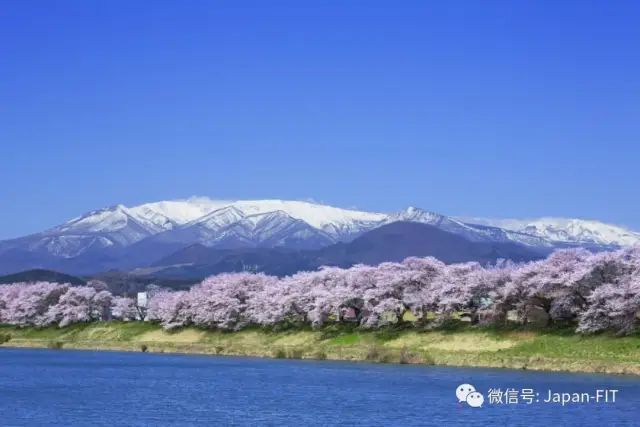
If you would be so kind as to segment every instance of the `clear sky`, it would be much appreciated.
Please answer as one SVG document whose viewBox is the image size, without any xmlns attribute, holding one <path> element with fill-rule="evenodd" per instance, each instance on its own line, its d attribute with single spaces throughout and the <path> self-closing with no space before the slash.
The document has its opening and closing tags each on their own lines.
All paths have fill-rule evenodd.
<svg viewBox="0 0 640 427">
<path fill-rule="evenodd" d="M 15 237 L 54 226 L 87 211 L 118 203 L 129 205 L 196 195 L 235 199 L 313 199 L 332 205 L 376 211 L 394 211 L 413 205 L 445 214 L 501 217 L 565 216 L 600 220 L 640 228 L 640 1 L 358 1 L 304 0 L 280 1 L 4 0 L 0 10 L 0 238 Z"/>
</svg>

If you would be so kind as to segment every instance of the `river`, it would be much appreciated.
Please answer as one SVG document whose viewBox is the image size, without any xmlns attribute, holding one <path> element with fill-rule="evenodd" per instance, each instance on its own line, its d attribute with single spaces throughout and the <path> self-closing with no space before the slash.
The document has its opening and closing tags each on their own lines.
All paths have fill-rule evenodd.
<svg viewBox="0 0 640 427">
<path fill-rule="evenodd" d="M 640 425 L 640 378 L 634 377 L 523 371 L 295 360 L 62 350 L 0 349 L 0 423 L 1 427 L 88 426 L 133 426 L 137 427 L 186 426 L 323 426 L 591 426 L 605 427 Z M 482 407 L 472 407 L 456 398 L 456 388 L 463 383 L 472 385 L 485 398 Z M 561 402 L 563 394 L 577 400 L 573 393 L 580 393 L 582 402 Z M 546 402 L 549 392 L 558 394 L 559 402 Z M 586 395 L 599 399 L 586 402 Z"/>
</svg>

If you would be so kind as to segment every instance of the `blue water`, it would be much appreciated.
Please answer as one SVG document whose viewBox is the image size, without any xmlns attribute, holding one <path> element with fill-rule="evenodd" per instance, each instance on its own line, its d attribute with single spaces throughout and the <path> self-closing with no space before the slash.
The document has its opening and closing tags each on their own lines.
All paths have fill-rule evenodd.
<svg viewBox="0 0 640 427">
<path fill-rule="evenodd" d="M 471 369 L 354 363 L 107 352 L 0 349 L 0 426 L 125 426 L 148 427 L 173 426 L 403 426 L 609 426 L 640 425 L 640 378 L 632 377 L 551 373 L 505 370 Z M 485 402 L 482 408 L 472 408 L 465 403 L 459 404 L 455 396 L 456 387 L 462 383 L 470 383 L 488 399 L 488 389 L 533 389 L 541 402 L 501 404 Z M 598 389 L 618 390 L 615 402 L 556 404 L 543 402 L 549 391 L 563 393 L 577 392 L 595 394 Z"/>
</svg>

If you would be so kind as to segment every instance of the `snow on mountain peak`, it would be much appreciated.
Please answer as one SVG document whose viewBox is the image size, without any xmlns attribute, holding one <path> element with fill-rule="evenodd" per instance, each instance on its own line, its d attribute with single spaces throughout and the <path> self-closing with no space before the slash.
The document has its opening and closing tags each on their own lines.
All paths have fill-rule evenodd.
<svg viewBox="0 0 640 427">
<path fill-rule="evenodd" d="M 191 198 L 186 200 L 164 201 L 143 204 L 130 208 L 132 212 L 139 213 L 146 211 L 157 213 L 171 220 L 180 225 L 193 221 L 230 204 L 232 202 L 212 200 L 205 198 Z"/>
<path fill-rule="evenodd" d="M 258 200 L 254 201 L 238 201 L 233 203 L 234 206 L 243 212 L 248 215 L 253 214 L 281 211 L 296 219 L 304 221 L 315 228 L 322 229 L 331 226 L 339 226 L 351 224 L 355 222 L 380 221 L 384 220 L 387 216 L 386 214 L 365 212 L 345 209 L 299 201 L 267 200 Z"/>
<path fill-rule="evenodd" d="M 147 203 L 129 208 L 121 204 L 90 212 L 51 230 L 54 234 L 76 232 L 93 234 L 118 231 L 125 232 L 132 227 L 136 230 L 125 240 L 134 241 L 149 235 L 197 224 L 201 228 L 215 230 L 254 215 L 280 212 L 320 230 L 337 239 L 341 239 L 392 221 L 413 221 L 461 230 L 473 224 L 495 227 L 523 234 L 522 236 L 508 235 L 520 241 L 528 235 L 552 242 L 628 246 L 640 243 L 640 233 L 621 227 L 595 221 L 550 217 L 528 220 L 499 220 L 476 218 L 448 217 L 412 206 L 402 211 L 390 214 L 368 212 L 332 207 L 308 201 L 264 200 L 217 200 L 206 197 L 194 196 L 186 199 Z M 468 230 L 474 233 L 496 234 L 489 230 L 476 228 Z"/>
<path fill-rule="evenodd" d="M 357 221 L 380 221 L 386 218 L 386 214 L 374 213 L 338 208 L 305 201 L 265 200 L 216 200 L 205 197 L 198 197 L 194 196 L 187 199 L 150 203 L 128 208 L 135 213 L 139 213 L 145 208 L 167 217 L 179 225 L 197 222 L 206 216 L 224 208 L 232 207 L 243 216 L 279 211 L 285 212 L 292 217 L 306 222 L 313 227 L 321 229 L 326 226 L 348 224 Z"/>
<path fill-rule="evenodd" d="M 131 207 L 118 205 L 88 213 L 51 230 L 55 233 L 108 233 L 117 231 L 126 232 L 129 226 L 134 225 L 137 230 L 129 240 L 134 241 L 149 235 L 197 224 L 200 228 L 218 229 L 253 215 L 280 212 L 336 237 L 366 228 L 387 218 L 387 214 L 365 212 L 322 205 L 315 203 L 300 201 L 268 200 L 216 200 L 204 197 L 192 197 L 188 199 L 147 203 Z M 141 235 L 138 229 L 145 230 Z"/>
<path fill-rule="evenodd" d="M 128 211 L 124 205 L 114 205 L 105 208 L 89 212 L 81 216 L 68 221 L 61 225 L 50 230 L 50 232 L 64 232 L 74 230 L 88 232 L 96 232 L 104 230 L 116 230 L 126 226 Z"/>
<path fill-rule="evenodd" d="M 387 222 L 400 221 L 411 221 L 420 222 L 428 224 L 433 224 L 439 222 L 443 217 L 442 215 L 411 206 L 405 210 L 394 214 L 388 215 Z"/>
<path fill-rule="evenodd" d="M 214 229 L 226 226 L 241 220 L 246 216 L 245 214 L 234 206 L 227 206 L 216 210 L 215 210 L 201 217 L 199 217 L 187 223 L 185 226 L 197 224 L 200 226 Z"/>
<path fill-rule="evenodd" d="M 473 241 L 500 242 L 511 242 L 533 247 L 552 247 L 567 243 L 624 246 L 640 244 L 640 233 L 621 227 L 594 221 L 548 217 L 531 220 L 497 220 L 474 218 L 448 217 L 412 206 L 396 213 L 379 213 L 333 207 L 312 201 L 260 200 L 217 200 L 206 197 L 191 197 L 186 199 L 146 203 L 131 207 L 120 204 L 86 213 L 46 232 L 26 237 L 31 248 L 42 249 L 60 256 L 74 256 L 92 247 L 126 246 L 150 237 L 162 241 L 189 243 L 196 237 L 200 243 L 215 245 L 221 242 L 242 242 L 253 244 L 280 245 L 294 241 L 303 247 L 349 240 L 362 233 L 391 222 L 404 221 L 418 222 L 431 225 Z"/>
<path fill-rule="evenodd" d="M 488 225 L 541 237 L 553 242 L 568 243 L 577 243 L 622 246 L 631 246 L 640 244 L 640 233 L 628 229 L 624 227 L 608 224 L 593 220 L 586 220 L 555 217 L 543 217 L 537 219 L 527 220 L 501 219 L 469 218 L 457 218 L 468 223 L 475 224 Z"/>
</svg>

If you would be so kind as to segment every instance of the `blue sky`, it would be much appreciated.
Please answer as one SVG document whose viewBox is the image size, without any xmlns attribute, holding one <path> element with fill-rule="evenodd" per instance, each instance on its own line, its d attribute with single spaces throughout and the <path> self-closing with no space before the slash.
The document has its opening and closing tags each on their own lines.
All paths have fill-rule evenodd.
<svg viewBox="0 0 640 427">
<path fill-rule="evenodd" d="M 412 205 L 451 215 L 498 217 L 532 217 L 548 215 L 599 219 L 640 229 L 640 54 L 640 3 L 631 1 L 453 1 L 449 2 L 317 1 L 49 1 L 7 0 L 0 10 L 0 50 L 0 181 L 0 239 L 42 230 L 93 209 L 117 203 L 128 205 L 195 195 L 237 199 L 314 199 L 332 205 L 390 212 Z"/>
</svg>

